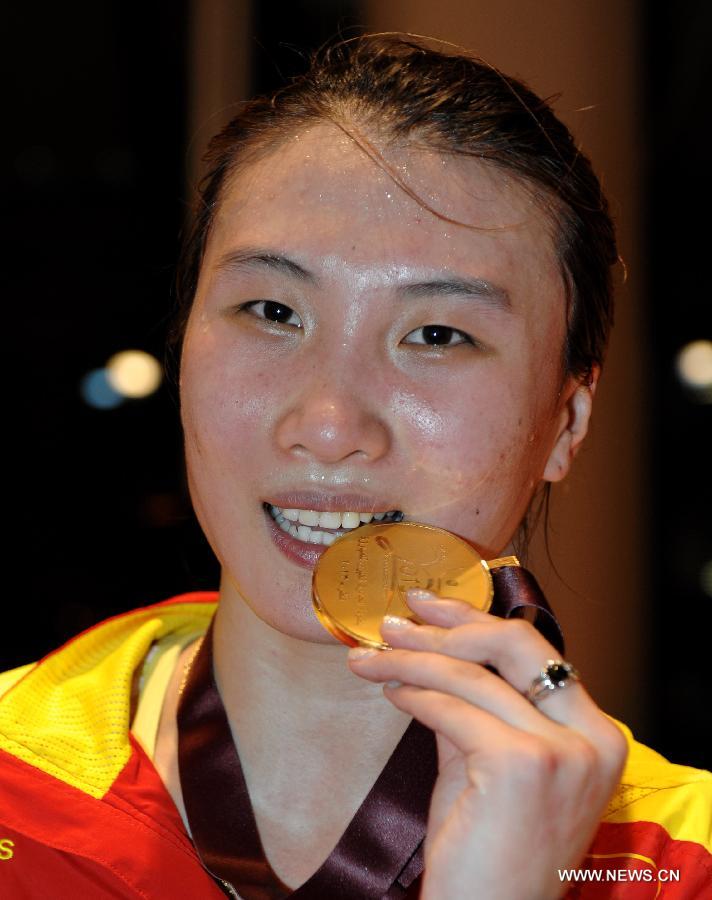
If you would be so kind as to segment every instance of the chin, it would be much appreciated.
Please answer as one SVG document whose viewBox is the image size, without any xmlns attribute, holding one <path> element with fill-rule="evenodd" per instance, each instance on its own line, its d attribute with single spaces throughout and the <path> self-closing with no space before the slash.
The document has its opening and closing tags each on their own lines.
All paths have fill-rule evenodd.
<svg viewBox="0 0 712 900">
<path fill-rule="evenodd" d="M 311 600 L 311 576 L 307 579 L 305 584 L 297 583 L 292 578 L 290 584 L 279 591 L 275 581 L 264 587 L 244 581 L 240 584 L 237 579 L 226 573 L 230 570 L 223 566 L 220 591 L 221 597 L 246 609 L 262 624 L 277 632 L 291 638 L 311 643 L 337 646 L 339 641 L 323 628 L 316 616 Z M 252 598 L 261 598 L 257 603 Z M 281 594 L 282 600 L 276 595 Z"/>
<path fill-rule="evenodd" d="M 310 607 L 308 611 L 298 610 L 276 613 L 271 610 L 267 612 L 250 607 L 252 611 L 265 625 L 289 638 L 315 644 L 337 646 L 340 642 L 322 627 Z"/>
<path fill-rule="evenodd" d="M 309 643 L 333 646 L 339 645 L 343 646 L 338 640 L 325 630 L 315 618 L 310 621 L 304 621 L 292 623 L 282 621 L 274 623 L 266 622 L 268 625 L 286 636 Z"/>
</svg>

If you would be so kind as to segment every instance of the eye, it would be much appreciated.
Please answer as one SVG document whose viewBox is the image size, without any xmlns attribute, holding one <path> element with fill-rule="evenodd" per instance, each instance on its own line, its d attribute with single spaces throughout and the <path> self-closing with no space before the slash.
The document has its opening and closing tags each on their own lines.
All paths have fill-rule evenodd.
<svg viewBox="0 0 712 900">
<path fill-rule="evenodd" d="M 262 300 L 257 300 L 245 304 L 242 308 L 257 318 L 263 319 L 271 322 L 289 325 L 298 328 L 303 328 L 302 323 L 299 317 L 292 308 L 285 304 L 276 301 Z"/>
<path fill-rule="evenodd" d="M 465 343 L 473 343 L 473 340 L 466 333 L 448 326 L 434 324 L 421 327 L 410 332 L 402 341 L 405 343 L 441 347 L 450 346 L 454 346 Z"/>
</svg>

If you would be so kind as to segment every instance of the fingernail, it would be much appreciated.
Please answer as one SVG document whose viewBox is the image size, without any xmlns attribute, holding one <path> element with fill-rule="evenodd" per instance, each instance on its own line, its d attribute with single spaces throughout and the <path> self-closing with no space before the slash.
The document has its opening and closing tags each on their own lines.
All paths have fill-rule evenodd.
<svg viewBox="0 0 712 900">
<path fill-rule="evenodd" d="M 373 648 L 361 647 L 353 647 L 348 650 L 348 658 L 351 660 L 360 660 L 377 654 L 379 651 Z"/>
<path fill-rule="evenodd" d="M 406 618 L 392 615 L 385 615 L 382 623 L 393 629 L 405 629 L 415 627 L 415 624 L 410 620 Z"/>
<path fill-rule="evenodd" d="M 439 599 L 435 593 L 427 590 L 414 588 L 415 589 L 409 589 L 407 593 L 408 600 L 425 601 L 431 601 Z"/>
</svg>

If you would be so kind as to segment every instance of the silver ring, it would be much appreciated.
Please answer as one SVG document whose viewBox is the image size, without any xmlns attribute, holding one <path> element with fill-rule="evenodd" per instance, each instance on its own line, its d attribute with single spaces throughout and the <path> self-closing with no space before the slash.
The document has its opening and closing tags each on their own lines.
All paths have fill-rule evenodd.
<svg viewBox="0 0 712 900">
<path fill-rule="evenodd" d="M 578 671 L 570 664 L 560 659 L 549 659 L 541 670 L 538 676 L 534 678 L 526 695 L 527 699 L 535 705 L 545 696 L 559 689 L 564 688 L 572 682 L 580 680 Z"/>
</svg>

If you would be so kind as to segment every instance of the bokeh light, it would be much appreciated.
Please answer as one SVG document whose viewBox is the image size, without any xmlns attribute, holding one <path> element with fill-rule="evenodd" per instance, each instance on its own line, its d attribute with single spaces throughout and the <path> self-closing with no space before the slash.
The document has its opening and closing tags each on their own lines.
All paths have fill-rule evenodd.
<svg viewBox="0 0 712 900">
<path fill-rule="evenodd" d="M 97 409 L 113 409 L 121 405 L 124 401 L 124 397 L 113 388 L 108 379 L 106 369 L 100 368 L 88 372 L 82 379 L 80 383 L 80 393 L 83 399 L 88 405 Z"/>
<path fill-rule="evenodd" d="M 150 354 L 139 350 L 126 350 L 118 353 L 110 358 L 106 365 L 107 377 L 111 386 L 117 393 L 129 398 L 144 398 L 155 392 L 161 384 L 162 378 L 162 368 L 157 359 Z"/>
<path fill-rule="evenodd" d="M 677 373 L 684 386 L 694 392 L 697 397 L 706 402 L 712 402 L 712 341 L 706 340 L 697 340 L 687 344 L 679 351 L 676 361 Z"/>
<path fill-rule="evenodd" d="M 700 574 L 700 582 L 702 589 L 708 596 L 712 598 L 712 559 L 704 565 Z"/>
</svg>

